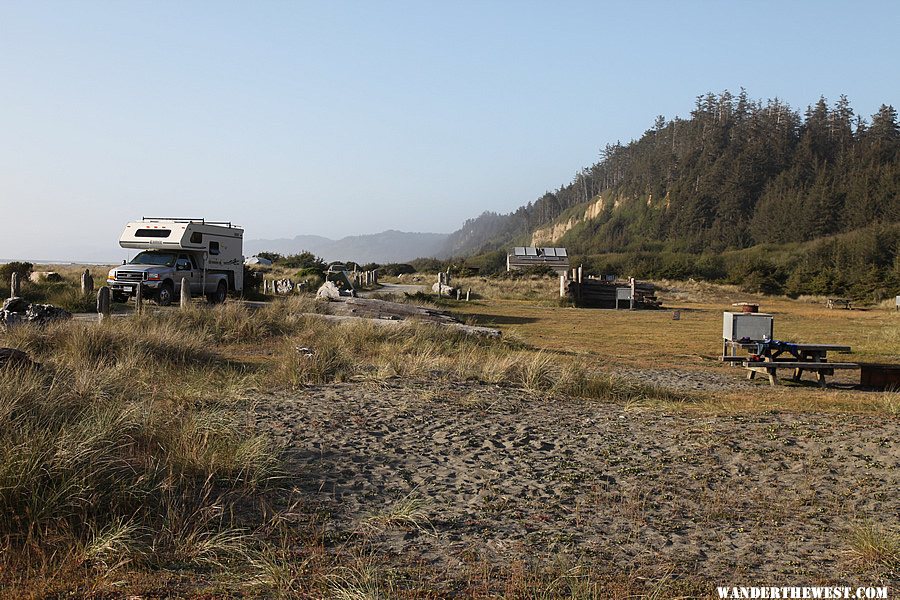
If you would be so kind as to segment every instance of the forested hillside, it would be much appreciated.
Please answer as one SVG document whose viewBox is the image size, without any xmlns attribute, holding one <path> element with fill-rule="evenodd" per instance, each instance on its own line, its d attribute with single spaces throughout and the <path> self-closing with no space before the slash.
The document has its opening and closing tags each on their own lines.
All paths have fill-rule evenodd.
<svg viewBox="0 0 900 600">
<path fill-rule="evenodd" d="M 878 278 L 895 277 L 900 265 L 894 265 L 898 238 L 893 224 L 900 223 L 900 133 L 896 109 L 886 104 L 868 119 L 856 114 L 844 95 L 831 105 L 823 97 L 802 114 L 779 100 L 753 101 L 743 90 L 736 96 L 728 92 L 699 97 L 689 119 L 659 117 L 640 139 L 627 144 L 608 145 L 602 152 L 600 161 L 578 173 L 573 181 L 508 215 L 482 214 L 450 237 L 452 254 L 482 254 L 531 241 L 535 230 L 557 222 L 561 238 L 551 240 L 581 255 L 657 253 L 708 255 L 751 248 L 760 244 L 794 244 L 859 230 L 882 232 Z M 857 246 L 853 235 L 835 238 Z"/>
</svg>

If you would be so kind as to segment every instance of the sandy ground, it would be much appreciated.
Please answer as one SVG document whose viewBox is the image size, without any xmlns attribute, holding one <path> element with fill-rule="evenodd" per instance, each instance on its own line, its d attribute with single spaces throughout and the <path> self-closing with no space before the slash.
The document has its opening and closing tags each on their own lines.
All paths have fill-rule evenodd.
<svg viewBox="0 0 900 600">
<path fill-rule="evenodd" d="M 899 573 L 867 570 L 851 562 L 847 552 L 853 526 L 868 519 L 895 527 L 900 519 L 900 422 L 876 416 L 774 413 L 708 415 L 688 410 L 669 412 L 657 407 L 630 408 L 593 401 L 538 397 L 522 390 L 472 383 L 392 381 L 385 384 L 342 384 L 259 398 L 256 422 L 284 444 L 286 462 L 296 485 L 327 514 L 327 538 L 334 546 L 364 535 L 380 555 L 402 564 L 423 562 L 452 576 L 463 563 L 479 560 L 502 565 L 518 559 L 543 565 L 562 556 L 598 565 L 612 573 L 637 572 L 648 576 L 699 577 L 714 582 L 797 585 L 803 582 L 897 582 Z M 386 522 L 406 498 L 413 499 L 413 516 L 422 527 Z"/>
</svg>

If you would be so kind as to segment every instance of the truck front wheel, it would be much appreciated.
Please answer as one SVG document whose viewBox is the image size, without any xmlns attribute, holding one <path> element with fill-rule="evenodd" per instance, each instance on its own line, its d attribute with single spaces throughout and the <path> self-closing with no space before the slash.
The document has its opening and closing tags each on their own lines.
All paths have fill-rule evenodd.
<svg viewBox="0 0 900 600">
<path fill-rule="evenodd" d="M 160 287 L 157 293 L 157 301 L 160 306 L 167 306 L 171 305 L 174 297 L 174 288 L 170 282 L 165 282 Z"/>
<path fill-rule="evenodd" d="M 227 285 L 224 281 L 220 281 L 215 292 L 208 295 L 208 301 L 213 304 L 217 304 L 224 303 L 227 297 Z"/>
</svg>

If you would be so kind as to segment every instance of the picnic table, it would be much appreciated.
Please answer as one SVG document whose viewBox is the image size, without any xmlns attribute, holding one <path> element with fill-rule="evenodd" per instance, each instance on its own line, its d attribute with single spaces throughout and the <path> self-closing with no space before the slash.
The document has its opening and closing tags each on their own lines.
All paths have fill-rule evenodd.
<svg viewBox="0 0 900 600">
<path fill-rule="evenodd" d="M 844 298 L 826 298 L 826 308 L 833 309 L 839 306 L 849 310 L 852 309 L 852 303 L 850 299 Z"/>
<path fill-rule="evenodd" d="M 828 352 L 848 353 L 852 351 L 850 346 L 833 344 L 795 343 L 772 340 L 760 342 L 746 342 L 726 340 L 726 353 L 723 357 L 724 361 L 738 364 L 748 370 L 748 379 L 754 379 L 757 374 L 767 375 L 772 386 L 778 384 L 777 369 L 793 369 L 793 381 L 799 381 L 804 371 L 815 373 L 817 381 L 822 388 L 826 386 L 825 376 L 834 374 L 835 369 L 860 369 L 859 363 L 843 362 L 828 362 Z M 740 349 L 748 352 L 748 356 L 737 356 L 736 351 Z M 727 350 L 730 346 L 731 353 L 729 357 Z"/>
</svg>

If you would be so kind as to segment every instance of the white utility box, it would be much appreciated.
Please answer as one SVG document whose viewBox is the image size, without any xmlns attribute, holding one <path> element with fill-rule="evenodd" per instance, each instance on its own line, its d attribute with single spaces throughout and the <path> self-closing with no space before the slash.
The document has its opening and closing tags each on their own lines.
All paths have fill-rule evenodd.
<svg viewBox="0 0 900 600">
<path fill-rule="evenodd" d="M 728 341 L 740 341 L 759 342 L 773 339 L 773 315 L 764 313 L 725 312 L 723 316 L 723 338 Z"/>
</svg>

